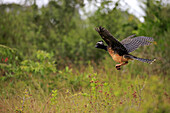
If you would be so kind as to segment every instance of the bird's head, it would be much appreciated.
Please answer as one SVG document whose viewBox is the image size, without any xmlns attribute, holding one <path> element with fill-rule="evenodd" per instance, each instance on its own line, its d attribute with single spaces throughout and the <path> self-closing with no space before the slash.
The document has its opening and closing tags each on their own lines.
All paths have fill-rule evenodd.
<svg viewBox="0 0 170 113">
<path fill-rule="evenodd" d="M 107 46 L 105 46 L 103 41 L 98 41 L 95 46 L 95 48 L 98 48 L 103 49 L 107 51 Z"/>
</svg>

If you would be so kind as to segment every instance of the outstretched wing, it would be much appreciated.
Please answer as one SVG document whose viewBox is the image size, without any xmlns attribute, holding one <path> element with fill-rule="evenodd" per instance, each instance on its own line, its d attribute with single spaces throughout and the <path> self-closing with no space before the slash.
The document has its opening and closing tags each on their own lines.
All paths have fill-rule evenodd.
<svg viewBox="0 0 170 113">
<path fill-rule="evenodd" d="M 110 47 L 116 52 L 120 55 L 127 54 L 128 52 L 124 46 L 116 39 L 115 39 L 109 31 L 102 27 L 98 27 L 100 28 L 96 28 L 96 30 L 100 35 L 105 42 L 106 42 L 109 47 Z"/>
<path fill-rule="evenodd" d="M 121 41 L 121 42 L 126 49 L 127 49 L 128 53 L 129 53 L 137 49 L 138 47 L 146 45 L 149 45 L 155 40 L 151 37 L 147 37 L 143 36 L 132 38 L 134 35 L 133 35 L 131 36 L 130 36 L 127 38 Z"/>
</svg>

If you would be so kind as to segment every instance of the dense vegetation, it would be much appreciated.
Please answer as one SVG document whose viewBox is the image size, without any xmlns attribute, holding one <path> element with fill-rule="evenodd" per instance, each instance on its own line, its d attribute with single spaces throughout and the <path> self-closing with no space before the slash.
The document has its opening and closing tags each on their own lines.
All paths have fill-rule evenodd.
<svg viewBox="0 0 170 113">
<path fill-rule="evenodd" d="M 100 1 L 101 5 L 95 12 L 84 14 L 86 16 L 85 20 L 80 13 L 85 7 L 84 0 L 51 0 L 47 5 L 40 8 L 36 5 L 36 0 L 30 5 L 26 5 L 29 0 L 25 0 L 25 5 L 13 4 L 0 4 L 0 112 L 28 112 L 32 113 L 47 112 L 78 112 L 102 112 L 120 112 L 137 113 L 135 112 L 150 113 L 154 112 L 159 113 L 168 113 L 170 110 L 170 78 L 169 74 L 170 60 L 169 48 L 170 40 L 170 5 L 162 2 L 163 1 L 147 0 L 144 2 L 145 6 L 143 9 L 146 14 L 144 23 L 140 22 L 134 15 L 128 13 L 128 11 L 121 11 L 120 1 L 116 2 L 105 0 Z M 150 47 L 142 47 L 131 54 L 144 58 L 157 58 L 157 61 L 151 65 L 136 61 L 133 61 L 119 71 L 115 69 L 115 63 L 108 54 L 104 51 L 94 48 L 96 42 L 102 40 L 94 28 L 100 26 L 102 26 L 109 30 L 119 41 L 132 34 L 154 37 L 155 41 Z M 114 4 L 114 8 L 110 8 L 110 4 Z M 97 0 L 95 2 L 100 2 Z"/>
</svg>

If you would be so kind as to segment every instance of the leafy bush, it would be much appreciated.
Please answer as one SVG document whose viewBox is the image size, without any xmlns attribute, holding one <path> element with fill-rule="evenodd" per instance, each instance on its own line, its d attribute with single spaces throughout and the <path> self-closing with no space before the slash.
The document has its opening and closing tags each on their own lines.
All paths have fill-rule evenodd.
<svg viewBox="0 0 170 113">
<path fill-rule="evenodd" d="M 168 113 L 170 107 L 169 98 L 169 63 L 169 37 L 170 29 L 169 14 L 169 5 L 162 4 L 162 1 L 147 0 L 145 11 L 146 12 L 145 21 L 142 23 L 133 15 L 119 9 L 119 1 L 115 3 L 111 1 L 103 0 L 100 7 L 93 13 L 88 13 L 87 19 L 82 19 L 79 11 L 85 8 L 82 0 L 60 0 L 56 1 L 51 1 L 45 6 L 39 8 L 35 3 L 31 5 L 5 4 L 0 5 L 0 26 L 1 30 L 0 35 L 1 42 L 0 49 L 0 112 L 33 112 L 37 113 L 42 112 L 125 112 L 129 113 L 144 112 L 163 112 Z M 103 26 L 107 29 L 118 39 L 122 39 L 136 32 L 137 36 L 141 35 L 153 37 L 156 41 L 149 48 L 145 47 L 139 49 L 132 53 L 137 56 L 150 59 L 156 57 L 157 61 L 152 65 L 147 64 L 136 61 L 132 61 L 127 65 L 123 67 L 121 71 L 115 70 L 115 64 L 110 56 L 104 51 L 94 48 L 95 43 L 101 39 L 94 27 Z M 110 4 L 115 5 L 115 8 L 110 8 Z"/>
</svg>

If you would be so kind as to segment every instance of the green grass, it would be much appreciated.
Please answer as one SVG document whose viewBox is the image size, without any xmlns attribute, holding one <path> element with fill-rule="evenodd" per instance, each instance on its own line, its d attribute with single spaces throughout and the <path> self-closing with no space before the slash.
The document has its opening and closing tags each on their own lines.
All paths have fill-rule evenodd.
<svg viewBox="0 0 170 113">
<path fill-rule="evenodd" d="M 0 112 L 17 112 L 36 113 L 59 112 L 63 113 L 72 112 L 78 113 L 82 112 L 87 113 L 85 112 L 101 113 L 105 112 L 110 113 L 114 112 L 119 113 L 125 112 L 130 113 L 134 113 L 138 112 L 145 113 L 168 113 L 170 110 L 170 99 L 169 95 L 170 91 L 169 75 L 161 75 L 155 74 L 152 68 L 156 67 L 153 65 L 144 64 L 139 62 L 132 62 L 128 65 L 123 67 L 121 71 L 117 71 L 111 58 L 107 58 L 99 64 L 90 63 L 84 67 L 84 65 L 76 66 L 72 65 L 63 69 L 57 70 L 54 69 L 55 66 L 47 58 L 44 62 L 39 62 L 38 66 L 42 68 L 34 67 L 34 63 L 37 64 L 36 61 L 29 63 L 29 65 L 21 63 L 22 64 L 13 75 L 5 79 L 1 79 L 5 76 L 1 76 L 0 91 Z M 45 65 L 52 69 L 43 68 L 42 65 Z M 36 70 L 38 71 L 28 70 L 33 68 L 40 70 Z M 47 65 L 49 61 L 52 65 Z M 27 67 L 24 68 L 22 67 L 27 65 Z"/>
</svg>

